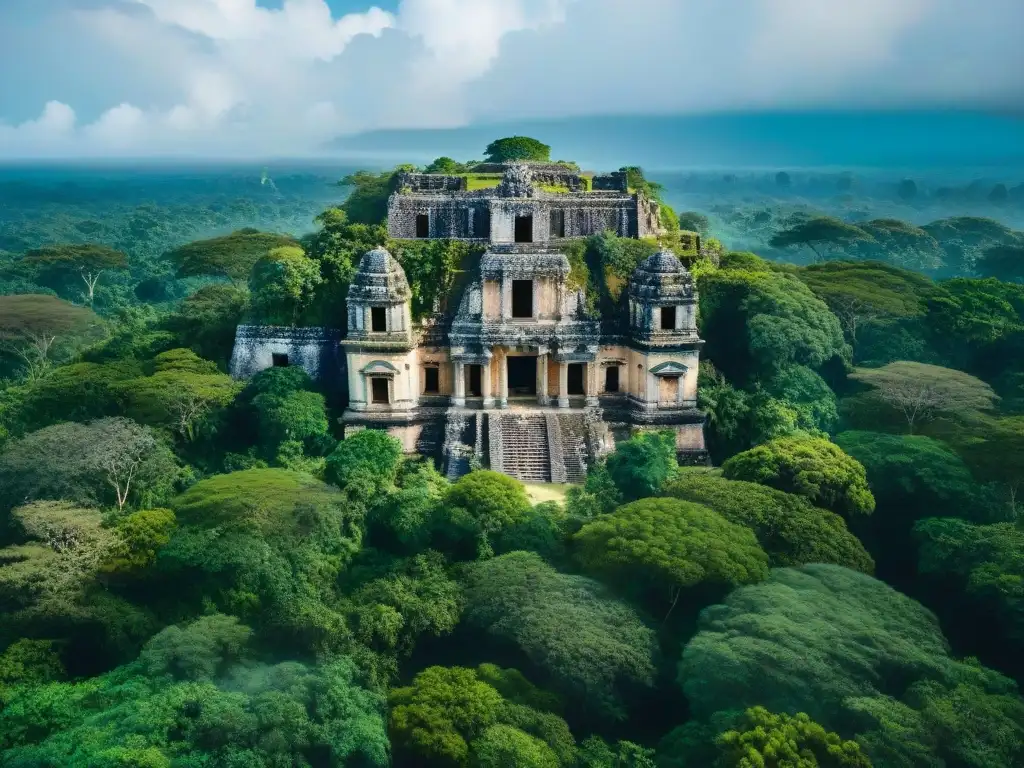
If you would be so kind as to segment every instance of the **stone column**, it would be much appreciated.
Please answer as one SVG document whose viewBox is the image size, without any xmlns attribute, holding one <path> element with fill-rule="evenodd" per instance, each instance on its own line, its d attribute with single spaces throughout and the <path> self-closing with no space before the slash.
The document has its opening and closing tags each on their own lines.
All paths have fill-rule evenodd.
<svg viewBox="0 0 1024 768">
<path fill-rule="evenodd" d="M 568 363 L 564 361 L 559 361 L 559 381 L 558 408 L 569 408 L 568 385 Z"/>
<path fill-rule="evenodd" d="M 586 363 L 586 367 L 584 383 L 586 398 L 586 405 L 589 407 L 595 407 L 599 405 L 598 394 L 598 378 L 597 374 L 599 367 L 596 359 L 593 361 Z"/>
<path fill-rule="evenodd" d="M 483 400 L 483 407 L 488 408 L 493 407 L 495 403 L 492 393 L 492 387 L 491 376 L 492 370 L 491 363 L 488 362 L 481 365 L 481 392 Z"/>
<path fill-rule="evenodd" d="M 507 350 L 502 350 L 499 360 L 498 405 L 499 408 L 508 408 L 508 379 Z"/>
<path fill-rule="evenodd" d="M 458 407 L 465 407 L 466 403 L 465 390 L 465 364 L 461 362 L 455 362 L 454 365 L 455 372 L 454 391 L 453 406 Z"/>
<path fill-rule="evenodd" d="M 500 309 L 499 314 L 501 323 L 507 322 L 510 314 L 510 306 L 509 308 L 510 299 L 509 295 L 511 290 L 511 285 L 502 273 L 499 285 L 499 303 Z"/>
<path fill-rule="evenodd" d="M 545 353 L 538 355 L 537 361 L 539 377 L 537 399 L 539 406 L 548 406 L 548 355 Z"/>
</svg>

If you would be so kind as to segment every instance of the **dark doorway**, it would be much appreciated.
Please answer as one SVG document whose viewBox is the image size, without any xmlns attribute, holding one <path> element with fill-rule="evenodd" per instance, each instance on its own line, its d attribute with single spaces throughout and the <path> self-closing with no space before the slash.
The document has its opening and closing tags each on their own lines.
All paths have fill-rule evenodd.
<svg viewBox="0 0 1024 768">
<path fill-rule="evenodd" d="M 606 367 L 605 372 L 605 391 L 611 393 L 615 393 L 619 391 L 619 366 L 615 365 Z"/>
<path fill-rule="evenodd" d="M 424 368 L 424 394 L 435 394 L 439 392 L 439 368 L 436 366 L 428 366 Z"/>
<path fill-rule="evenodd" d="M 568 365 L 567 377 L 568 395 L 584 395 L 584 364 L 580 363 L 572 363 Z"/>
<path fill-rule="evenodd" d="M 515 219 L 514 231 L 516 243 L 529 243 L 533 242 L 533 216 L 516 216 Z"/>
<path fill-rule="evenodd" d="M 473 364 L 468 366 L 468 380 L 467 391 L 469 396 L 478 397 L 482 396 L 482 389 L 481 366 Z"/>
<path fill-rule="evenodd" d="M 272 353 L 272 365 L 275 367 L 287 367 L 289 364 L 289 358 L 287 354 L 279 353 Z"/>
<path fill-rule="evenodd" d="M 512 287 L 512 318 L 533 318 L 533 281 L 529 280 L 513 280 Z"/>
<path fill-rule="evenodd" d="M 385 308 L 381 307 L 371 307 L 371 328 L 372 332 L 387 332 L 386 312 Z"/>
<path fill-rule="evenodd" d="M 565 238 L 565 214 L 564 210 L 558 209 L 552 209 L 550 212 L 550 238 Z"/>
<path fill-rule="evenodd" d="M 429 216 L 426 214 L 418 214 L 416 217 L 416 238 L 429 238 Z"/>
<path fill-rule="evenodd" d="M 676 307 L 672 306 L 673 307 L 661 307 L 661 329 L 666 330 L 675 329 L 676 325 Z"/>
<path fill-rule="evenodd" d="M 508 380 L 508 393 L 513 396 L 521 396 L 536 395 L 537 371 L 537 356 L 513 356 L 507 358 Z"/>
<path fill-rule="evenodd" d="M 389 384 L 388 379 L 380 377 L 373 377 L 371 380 L 372 402 L 376 404 L 385 404 L 389 403 Z"/>
</svg>

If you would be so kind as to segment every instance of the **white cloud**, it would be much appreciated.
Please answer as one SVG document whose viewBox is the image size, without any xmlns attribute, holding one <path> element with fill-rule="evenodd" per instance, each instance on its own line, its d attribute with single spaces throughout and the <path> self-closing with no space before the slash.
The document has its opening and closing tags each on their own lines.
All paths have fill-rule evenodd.
<svg viewBox="0 0 1024 768">
<path fill-rule="evenodd" d="M 199 153 L 285 155 L 315 152 L 321 143 L 341 133 L 383 127 L 442 127 L 489 119 L 617 112 L 702 111 L 807 105 L 1004 103 L 1024 96 L 1024 53 L 1010 30 L 1024 26 L 1024 4 L 1012 0 L 859 0 L 852 2 L 802 0 L 401 0 L 394 14 L 372 7 L 334 19 L 325 0 L 285 0 L 279 9 L 266 9 L 252 0 L 59 0 L 63 20 L 74 14 L 75 24 L 50 24 L 51 33 L 68 35 L 67 46 L 94 43 L 89 76 L 75 82 L 80 94 L 44 92 L 47 78 L 39 76 L 33 96 L 42 115 L 15 126 L 0 122 L 0 156 Z M 74 56 L 56 61 L 40 40 L 39 61 L 23 61 L 24 68 L 76 67 Z M 85 107 L 75 113 L 78 103 L 104 106 L 87 119 Z M 5 12 L 0 2 L 0 44 Z"/>
</svg>

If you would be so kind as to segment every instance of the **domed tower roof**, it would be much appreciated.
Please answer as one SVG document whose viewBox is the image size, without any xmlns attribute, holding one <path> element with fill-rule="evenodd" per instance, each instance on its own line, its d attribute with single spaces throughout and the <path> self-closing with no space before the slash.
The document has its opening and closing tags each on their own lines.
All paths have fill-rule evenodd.
<svg viewBox="0 0 1024 768">
<path fill-rule="evenodd" d="M 682 303 L 692 301 L 696 296 L 692 276 L 671 251 L 664 249 L 645 259 L 634 271 L 629 280 L 629 294 L 634 300 L 658 303 Z"/>
<path fill-rule="evenodd" d="M 411 292 L 404 271 L 395 258 L 385 248 L 379 247 L 364 253 L 349 289 L 348 296 L 349 303 L 383 304 L 400 304 L 410 300 Z"/>
</svg>

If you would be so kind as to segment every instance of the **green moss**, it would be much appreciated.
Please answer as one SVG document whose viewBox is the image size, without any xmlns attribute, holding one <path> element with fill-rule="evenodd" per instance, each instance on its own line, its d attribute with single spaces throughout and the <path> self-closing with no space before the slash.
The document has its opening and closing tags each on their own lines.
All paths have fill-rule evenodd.
<svg viewBox="0 0 1024 768">
<path fill-rule="evenodd" d="M 502 174 L 496 173 L 489 173 L 487 174 L 465 174 L 464 177 L 467 181 L 467 190 L 471 191 L 483 189 L 488 189 L 497 187 L 500 183 L 502 178 Z"/>
</svg>

